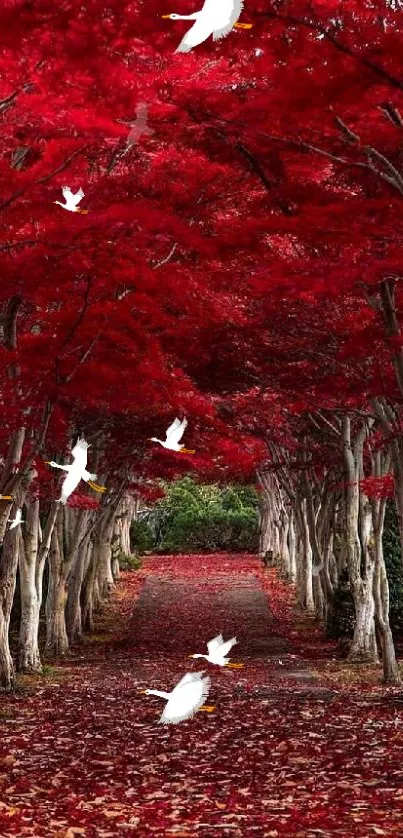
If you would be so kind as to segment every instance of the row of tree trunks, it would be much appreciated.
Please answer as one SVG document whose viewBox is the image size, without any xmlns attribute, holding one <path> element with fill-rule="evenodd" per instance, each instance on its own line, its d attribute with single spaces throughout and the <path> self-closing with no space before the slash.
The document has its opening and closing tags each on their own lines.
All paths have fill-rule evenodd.
<svg viewBox="0 0 403 838">
<path fill-rule="evenodd" d="M 15 671 L 9 645 L 9 631 L 10 619 L 14 596 L 19 558 L 20 538 L 19 527 L 12 530 L 6 528 L 4 534 L 1 551 L 0 568 L 0 684 L 7 692 L 14 687 Z M 9 516 L 11 508 L 15 511 L 23 505 L 32 475 L 30 471 L 13 491 L 13 505 L 7 504 Z M 0 500 L 0 504 L 7 503 Z M 3 512 L 2 521 L 4 516 Z"/>
<path fill-rule="evenodd" d="M 385 682 L 399 684 L 400 678 L 389 619 L 389 590 L 382 545 L 386 498 L 367 498 L 361 485 L 364 475 L 363 454 L 374 419 L 364 419 L 360 424 L 355 421 L 353 431 L 350 416 L 346 415 L 332 427 L 342 457 L 344 479 L 336 481 L 330 470 L 319 483 L 309 466 L 308 457 L 305 468 L 296 470 L 287 469 L 287 453 L 270 449 L 276 466 L 275 471 L 260 472 L 261 496 L 261 551 L 271 549 L 281 570 L 296 586 L 297 599 L 301 606 L 324 622 L 332 615 L 334 594 L 342 572 L 346 567 L 355 609 L 355 628 L 349 654 L 350 661 L 379 663 L 378 646 L 381 655 Z M 371 452 L 372 477 L 379 478 L 387 474 L 396 451 L 393 447 L 385 453 L 378 450 Z"/>
<path fill-rule="evenodd" d="M 0 566 L 0 686 L 11 691 L 15 681 L 15 672 L 9 646 L 9 627 L 18 569 L 21 610 L 18 649 L 18 671 L 30 673 L 41 671 L 42 665 L 38 639 L 41 608 L 43 599 L 43 581 L 46 562 L 49 570 L 45 605 L 46 627 L 46 652 L 59 657 L 66 654 L 71 643 L 79 641 L 85 631 L 93 630 L 94 614 L 111 591 L 119 572 L 118 567 L 112 568 L 112 540 L 117 531 L 119 538 L 119 552 L 130 552 L 130 526 L 134 505 L 128 500 L 121 501 L 118 514 L 119 499 L 113 504 L 101 503 L 99 511 L 73 509 L 54 502 L 49 506 L 42 529 L 40 519 L 41 508 L 39 500 L 26 500 L 30 477 L 30 472 L 13 490 L 14 503 L 0 502 L 2 506 L 8 507 L 7 514 L 3 513 L 5 524 Z M 25 517 L 23 525 L 11 530 L 6 525 L 11 511 L 25 504 Z"/>
</svg>

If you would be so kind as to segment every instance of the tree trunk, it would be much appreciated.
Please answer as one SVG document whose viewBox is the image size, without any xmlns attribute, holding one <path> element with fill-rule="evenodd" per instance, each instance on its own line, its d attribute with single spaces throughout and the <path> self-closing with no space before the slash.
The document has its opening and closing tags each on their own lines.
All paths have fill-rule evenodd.
<svg viewBox="0 0 403 838">
<path fill-rule="evenodd" d="M 290 561 L 290 580 L 294 583 L 296 582 L 297 572 L 297 567 L 296 538 L 294 520 L 294 515 L 293 510 L 291 510 L 289 520 L 288 542 Z"/>
<path fill-rule="evenodd" d="M 132 498 L 128 498 L 123 499 L 121 511 L 116 520 L 115 528 L 115 532 L 118 536 L 120 551 L 127 556 L 131 556 L 130 531 L 131 524 L 134 514 L 134 504 Z"/>
<path fill-rule="evenodd" d="M 353 442 L 351 438 L 351 418 L 346 415 L 343 419 L 343 450 L 346 469 L 347 484 L 345 491 L 346 532 L 347 563 L 351 589 L 355 607 L 355 629 L 348 660 L 378 663 L 375 632 L 373 588 L 374 556 L 369 547 L 371 524 L 371 516 L 368 502 L 360 492 L 360 481 L 363 476 L 363 447 L 368 431 L 369 423 L 362 424 Z"/>
<path fill-rule="evenodd" d="M 290 567 L 291 563 L 289 550 L 288 547 L 289 519 L 286 508 L 283 506 L 280 511 L 280 521 L 281 525 L 280 530 L 280 555 L 283 569 L 288 579 L 290 579 Z"/>
<path fill-rule="evenodd" d="M 81 598 L 84 578 L 90 561 L 92 545 L 88 538 L 78 550 L 68 581 L 68 595 L 66 609 L 66 622 L 67 632 L 70 642 L 77 642 L 82 638 L 83 632 Z"/>
<path fill-rule="evenodd" d="M 7 481 L 12 477 L 15 472 L 17 467 L 21 460 L 22 453 L 25 436 L 25 429 L 21 428 L 13 433 L 6 457 L 2 474 L 2 478 L 0 488 L 0 493 L 13 495 L 14 501 L 14 509 L 18 508 L 17 502 L 21 506 L 26 492 L 26 488 L 30 480 L 32 475 L 26 476 L 23 480 L 23 486 L 20 484 L 11 491 L 4 491 L 4 487 L 7 485 Z M 12 507 L 12 503 L 0 502 L 0 542 L 3 542 L 5 536 L 7 524 Z"/>
<path fill-rule="evenodd" d="M 65 618 L 65 607 L 67 598 L 66 579 L 62 569 L 63 563 L 63 558 L 60 545 L 61 527 L 60 517 L 58 517 L 57 526 L 52 533 L 51 546 L 49 557 L 49 583 L 46 604 L 46 649 L 56 656 L 61 656 L 67 653 L 69 646 Z"/>
<path fill-rule="evenodd" d="M 309 612 L 313 613 L 315 609 L 313 594 L 312 574 L 313 562 L 312 546 L 311 543 L 307 517 L 306 498 L 300 504 L 298 519 L 301 539 L 301 545 L 303 553 L 302 557 L 301 596 L 301 605 L 306 608 Z"/>
<path fill-rule="evenodd" d="M 374 583 L 375 615 L 376 626 L 378 630 L 380 641 L 382 659 L 384 683 L 388 684 L 401 685 L 401 679 L 396 657 L 393 637 L 389 621 L 389 588 L 385 565 L 383 560 L 378 553 L 375 570 Z"/>
<path fill-rule="evenodd" d="M 21 599 L 21 617 L 19 641 L 18 662 L 19 671 L 28 672 L 40 671 L 42 667 L 39 650 L 38 640 L 40 611 L 42 601 L 43 579 L 44 568 L 50 545 L 51 537 L 57 514 L 57 503 L 51 506 L 43 533 L 42 534 L 39 522 L 39 500 L 27 505 L 25 529 L 20 531 L 19 552 L 20 583 Z"/>
<path fill-rule="evenodd" d="M 9 627 L 11 610 L 14 596 L 18 563 L 18 538 L 14 529 L 11 533 L 7 531 L 4 539 L 0 563 L 0 684 L 4 689 L 8 691 L 13 689 L 15 676 L 14 666 L 9 647 Z"/>
<path fill-rule="evenodd" d="M 265 555 L 268 549 L 272 549 L 272 537 L 271 530 L 273 525 L 272 520 L 271 500 L 270 489 L 270 482 L 268 476 L 258 474 L 259 480 L 262 487 L 262 491 L 260 496 L 259 509 L 260 513 L 259 526 L 259 552 L 261 556 Z"/>
<path fill-rule="evenodd" d="M 18 670 L 25 672 L 37 672 L 42 670 L 38 642 L 39 618 L 41 604 L 43 567 L 39 577 L 37 580 L 37 570 L 39 507 L 39 499 L 27 505 L 26 511 L 25 534 L 19 531 L 19 568 L 20 582 L 21 614 L 18 655 Z"/>
<path fill-rule="evenodd" d="M 263 495 L 260 500 L 259 540 L 259 555 L 264 556 L 268 548 L 269 540 L 269 503 L 267 498 Z"/>
<path fill-rule="evenodd" d="M 0 686 L 9 691 L 13 689 L 15 680 L 15 670 L 9 647 L 9 624 L 15 589 L 19 552 L 19 527 L 12 530 L 8 528 L 5 532 L 1 550 L 0 567 Z M 23 506 L 28 486 L 32 476 L 31 471 L 21 482 L 14 494 L 14 501 L 13 508 L 16 509 Z"/>
<path fill-rule="evenodd" d="M 89 563 L 85 575 L 83 587 L 81 609 L 82 629 L 91 633 L 94 629 L 94 622 L 93 618 L 95 609 L 94 604 L 94 590 L 97 570 L 96 561 L 96 555 L 92 541 L 89 552 Z"/>
<path fill-rule="evenodd" d="M 32 673 L 42 671 L 42 665 L 39 651 L 38 640 L 38 636 L 40 609 L 40 602 L 37 593 L 35 575 L 35 567 L 30 565 L 28 569 L 28 573 L 24 575 L 24 579 L 21 583 L 21 596 L 22 610 L 19 637 L 18 666 L 19 671 L 27 673 Z"/>
<path fill-rule="evenodd" d="M 112 573 L 111 558 L 111 544 L 109 539 L 104 538 L 97 544 L 98 560 L 98 586 L 101 599 L 104 599 L 108 597 L 113 589 L 114 585 L 114 581 Z"/>
<path fill-rule="evenodd" d="M 100 522 L 94 541 L 94 549 L 96 553 L 97 577 L 99 595 L 102 600 L 109 596 L 114 587 L 114 581 L 112 573 L 112 565 L 111 561 L 112 557 L 111 543 L 115 525 L 115 512 L 111 511 L 107 518 Z"/>
<path fill-rule="evenodd" d="M 349 654 L 349 661 L 377 663 L 376 645 L 374 649 L 375 636 L 374 638 L 374 606 L 372 592 L 368 590 L 368 586 L 363 582 L 360 590 L 356 587 L 353 591 L 355 610 L 355 630 Z"/>
<path fill-rule="evenodd" d="M 400 673 L 396 659 L 394 643 L 389 620 L 389 586 L 384 559 L 383 544 L 383 537 L 386 503 L 386 498 L 371 498 L 372 523 L 374 534 L 374 542 L 375 564 L 373 588 L 375 607 L 375 622 L 379 638 L 382 658 L 384 682 L 388 684 L 401 685 Z M 384 456 L 379 448 L 372 455 L 372 473 L 378 478 L 388 473 L 390 468 L 390 451 Z"/>
<path fill-rule="evenodd" d="M 57 656 L 66 654 L 69 647 L 66 624 L 65 611 L 68 593 L 67 587 L 69 576 L 77 556 L 86 538 L 86 531 L 91 513 L 87 510 L 74 510 L 69 508 L 61 507 L 58 513 L 57 526 L 53 529 L 51 547 L 49 558 L 49 585 L 46 605 L 47 631 L 46 648 Z"/>
</svg>

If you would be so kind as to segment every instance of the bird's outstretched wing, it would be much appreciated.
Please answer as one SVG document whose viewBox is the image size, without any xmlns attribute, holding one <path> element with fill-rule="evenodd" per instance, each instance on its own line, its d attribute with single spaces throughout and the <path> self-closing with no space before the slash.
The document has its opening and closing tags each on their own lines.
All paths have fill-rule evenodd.
<svg viewBox="0 0 403 838">
<path fill-rule="evenodd" d="M 223 640 L 222 634 L 220 634 L 207 643 L 208 654 L 209 653 L 210 654 L 215 651 L 222 645 L 224 641 Z"/>
<path fill-rule="evenodd" d="M 193 25 L 185 35 L 175 52 L 178 53 L 187 53 L 194 47 L 204 42 L 213 32 L 213 23 L 204 19 L 197 19 Z"/>
<path fill-rule="evenodd" d="M 216 41 L 226 36 L 232 29 L 242 13 L 243 7 L 243 0 L 226 0 L 222 7 L 222 11 L 226 17 L 221 21 L 217 22 L 217 28 L 214 28 L 213 36 L 213 40 Z"/>
<path fill-rule="evenodd" d="M 237 644 L 237 641 L 235 637 L 227 641 L 221 645 L 219 650 L 221 656 L 225 657 L 232 647 Z"/>
<path fill-rule="evenodd" d="M 83 198 L 85 193 L 83 191 L 81 187 L 73 196 L 73 197 L 77 204 Z"/>
<path fill-rule="evenodd" d="M 167 439 L 169 437 L 171 433 L 179 428 L 181 424 L 181 421 L 177 418 L 175 418 L 174 422 L 169 426 L 166 432 Z"/>
<path fill-rule="evenodd" d="M 88 444 L 84 438 L 80 437 L 77 441 L 75 445 L 72 449 L 71 453 L 75 463 L 79 464 L 85 467 L 87 463 L 87 454 Z"/>
<path fill-rule="evenodd" d="M 73 196 L 73 194 L 70 188 L 66 186 L 63 186 L 62 189 L 62 194 L 66 201 L 70 200 Z"/>
<path fill-rule="evenodd" d="M 189 683 L 199 681 L 202 677 L 205 671 L 201 671 L 196 673 L 186 673 L 180 681 L 176 685 L 174 689 L 178 689 Z"/>
<path fill-rule="evenodd" d="M 81 478 L 79 473 L 70 472 L 62 483 L 61 495 L 58 502 L 65 504 L 70 496 L 77 487 L 79 483 Z"/>
<path fill-rule="evenodd" d="M 202 673 L 196 673 L 178 689 L 178 684 L 171 696 L 159 720 L 160 724 L 173 724 L 191 718 L 199 709 L 203 704 L 208 695 L 210 687 L 210 679 L 208 676 L 204 678 L 199 677 Z M 184 676 L 183 682 L 186 676 Z"/>
<path fill-rule="evenodd" d="M 179 441 L 183 435 L 188 423 L 185 417 L 182 422 L 177 418 L 168 429 L 166 433 L 166 442 L 170 444 L 174 444 L 179 443 Z"/>
</svg>

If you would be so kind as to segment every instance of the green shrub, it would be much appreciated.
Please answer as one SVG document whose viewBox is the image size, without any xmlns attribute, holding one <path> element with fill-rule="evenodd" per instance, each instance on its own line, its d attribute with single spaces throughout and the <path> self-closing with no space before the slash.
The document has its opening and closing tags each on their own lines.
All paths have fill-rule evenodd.
<svg viewBox="0 0 403 838">
<path fill-rule="evenodd" d="M 207 485 L 196 484 L 190 477 L 186 477 L 167 487 L 166 496 L 156 505 L 155 516 L 158 520 L 158 531 L 159 535 L 156 548 L 160 552 L 204 552 L 225 551 L 229 552 L 248 551 L 255 552 L 258 548 L 258 502 L 256 492 L 250 487 Z"/>
<path fill-rule="evenodd" d="M 151 530 L 147 523 L 142 521 L 133 521 L 130 528 L 130 539 L 132 552 L 141 555 L 144 553 L 153 549 L 154 543 L 153 535 Z"/>
<path fill-rule="evenodd" d="M 386 509 L 383 542 L 385 562 L 389 584 L 390 600 L 390 620 L 392 631 L 396 633 L 403 632 L 403 570 L 401 560 L 401 553 L 398 523 L 396 509 L 394 501 L 388 501 Z"/>
<path fill-rule="evenodd" d="M 141 560 L 138 556 L 134 555 L 129 556 L 121 552 L 117 557 L 119 561 L 119 566 L 121 570 L 136 570 L 140 569 L 142 565 Z"/>
</svg>

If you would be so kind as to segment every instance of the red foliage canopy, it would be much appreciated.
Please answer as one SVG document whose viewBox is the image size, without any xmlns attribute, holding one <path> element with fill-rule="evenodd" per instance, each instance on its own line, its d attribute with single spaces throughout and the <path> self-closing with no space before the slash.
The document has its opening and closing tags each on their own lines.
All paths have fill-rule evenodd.
<svg viewBox="0 0 403 838">
<path fill-rule="evenodd" d="M 2 444 L 21 422 L 37 429 L 46 409 L 51 411 L 46 450 L 65 450 L 71 433 L 80 430 L 100 444 L 103 467 L 112 481 L 125 469 L 140 478 L 172 477 L 185 467 L 210 476 L 249 476 L 266 451 L 256 437 L 292 438 L 292 417 L 317 408 L 363 407 L 374 393 L 396 391 L 388 341 L 380 315 L 367 304 L 377 282 L 400 271 L 403 180 L 400 171 L 403 89 L 400 74 L 403 15 L 379 1 L 364 9 L 359 2 L 342 3 L 256 2 L 243 13 L 254 29 L 234 32 L 218 43 L 208 41 L 187 55 L 174 55 L 183 25 L 161 19 L 161 5 L 111 0 L 106 8 L 96 0 L 29 3 L 8 1 L 1 9 L 0 92 L 4 150 L 0 163 L 1 210 L 0 257 L 5 338 L 1 350 L 3 414 Z M 161 434 L 176 413 L 190 418 L 186 442 L 198 451 L 193 461 L 149 446 L 148 436 Z M 70 214 L 54 206 L 64 184 L 84 188 L 87 216 Z M 127 142 L 140 103 L 146 104 L 152 133 Z M 194 5 L 183 1 L 178 11 L 191 12 Z M 16 322 L 17 342 L 9 337 Z"/>
</svg>

